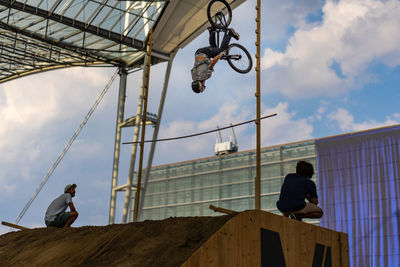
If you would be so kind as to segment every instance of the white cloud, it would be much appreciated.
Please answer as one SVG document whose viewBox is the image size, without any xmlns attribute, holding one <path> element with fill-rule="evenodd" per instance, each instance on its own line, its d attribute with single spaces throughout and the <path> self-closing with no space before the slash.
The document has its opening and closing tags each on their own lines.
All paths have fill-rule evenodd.
<svg viewBox="0 0 400 267">
<path fill-rule="evenodd" d="M 350 131 L 359 131 L 386 126 L 400 123 L 400 114 L 396 113 L 391 116 L 386 118 L 385 122 L 378 122 L 374 120 L 367 120 L 363 122 L 358 122 L 360 123 L 355 122 L 354 116 L 347 110 L 342 108 L 338 108 L 335 112 L 328 114 L 328 119 L 337 123 L 341 130 L 349 132 Z"/>
<path fill-rule="evenodd" d="M 263 0 L 261 4 L 261 21 L 262 25 L 261 30 L 261 35 L 263 39 L 274 41 L 285 39 L 288 32 L 288 28 L 297 27 L 304 24 L 304 18 L 309 14 L 316 13 L 322 6 L 323 0 L 287 0 L 283 1 L 279 0 Z M 249 29 L 249 27 L 256 28 L 256 21 L 255 23 L 256 12 L 255 8 L 256 4 L 256 0 L 247 0 L 238 8 L 234 10 L 232 23 L 231 25 L 240 33 L 244 40 L 249 38 L 255 39 L 256 37 L 254 31 Z"/>
<path fill-rule="evenodd" d="M 4 155 L 3 160 L 7 159 L 12 160 L 18 153 L 18 147 L 25 147 L 27 142 L 31 142 L 43 130 L 47 123 L 56 120 L 61 121 L 66 118 L 70 118 L 77 115 L 83 117 L 83 112 L 89 110 L 102 86 L 105 85 L 108 78 L 102 70 L 98 70 L 84 71 L 80 68 L 72 68 L 39 74 L 34 77 L 27 77 L 9 82 L 0 86 L 2 93 L 0 96 L 2 104 L 0 107 L 0 151 L 8 151 Z M 26 152 L 29 159 L 35 158 L 39 154 L 40 146 L 36 146 L 33 150 Z"/>
<path fill-rule="evenodd" d="M 317 110 L 315 117 L 318 121 L 321 121 L 323 117 L 323 115 L 326 111 L 327 110 L 326 103 L 328 102 L 322 101 L 321 100 L 320 106 Z"/>
<path fill-rule="evenodd" d="M 72 135 L 71 127 L 76 127 L 94 102 L 96 98 L 109 79 L 110 74 L 103 69 L 94 69 L 70 68 L 43 73 L 11 81 L 0 85 L 0 135 L 0 152 L 1 156 L 0 167 L 2 171 L 0 175 L 0 190 L 10 194 L 15 191 L 19 184 L 24 183 L 38 176 L 39 165 L 43 168 L 42 164 L 46 164 L 45 170 L 41 169 L 39 175 L 46 171 L 49 163 L 56 156 L 51 153 L 56 149 L 60 151 L 65 144 L 56 139 L 65 134 L 65 130 Z M 98 153 L 99 149 L 95 145 L 91 150 L 96 149 L 92 154 Z M 68 139 L 60 139 L 66 143 Z M 85 148 L 86 154 L 89 149 Z M 81 150 L 80 155 L 84 156 Z"/>
<path fill-rule="evenodd" d="M 70 151 L 71 157 L 77 160 L 82 160 L 94 158 L 98 155 L 105 154 L 106 152 L 103 144 L 95 140 L 89 139 L 76 139 L 73 146 L 71 147 Z"/>
<path fill-rule="evenodd" d="M 400 64 L 400 49 L 398 45 L 400 41 L 400 2 L 396 0 L 391 0 L 383 2 L 374 0 L 349 0 L 335 1 L 329 0 L 323 8 L 323 20 L 321 24 L 299 28 L 288 42 L 285 52 L 274 51 L 267 48 L 262 59 L 262 66 L 264 70 L 265 80 L 270 87 L 280 91 L 288 97 L 310 97 L 336 95 L 358 87 L 365 83 L 371 82 L 373 78 L 365 71 L 369 64 L 378 62 L 393 66 Z"/>
<path fill-rule="evenodd" d="M 281 103 L 283 102 L 277 104 L 277 106 L 270 108 L 265 108 L 262 114 L 270 114 L 277 113 L 276 117 L 269 118 L 265 120 L 262 124 L 261 128 L 262 136 L 262 146 L 268 146 L 304 140 L 312 138 L 313 126 L 307 121 L 309 120 L 303 118 L 299 119 L 294 118 L 297 113 L 288 111 L 289 108 L 288 103 Z"/>
<path fill-rule="evenodd" d="M 265 107 L 262 111 L 262 115 L 279 114 L 275 117 L 264 119 L 261 124 L 262 146 L 268 146 L 308 139 L 312 138 L 312 134 L 313 128 L 307 119 L 297 119 L 294 112 L 289 111 L 289 107 L 288 103 L 280 103 L 273 107 Z M 201 132 L 229 125 L 248 120 L 253 119 L 253 112 L 244 107 L 238 103 L 234 102 L 223 105 L 216 115 L 210 118 L 199 122 L 191 121 L 174 121 L 163 127 L 160 131 L 161 138 L 180 136 Z M 164 142 L 157 145 L 157 157 L 162 161 L 155 164 L 173 162 L 210 156 L 212 156 L 214 151 L 214 145 L 218 137 L 218 133 L 213 133 L 193 138 Z M 235 134 L 238 141 L 239 151 L 255 148 L 255 123 L 250 123 L 245 126 L 235 127 Z M 224 130 L 222 134 L 223 141 L 228 141 L 233 135 L 231 130 Z"/>
<path fill-rule="evenodd" d="M 6 192 L 7 193 L 11 193 L 15 191 L 16 189 L 16 185 L 10 184 L 4 184 L 1 186 L 1 190 Z"/>
<path fill-rule="evenodd" d="M 247 110 L 240 109 L 240 104 L 236 102 L 230 102 L 223 105 L 214 116 L 211 117 L 198 122 L 191 120 L 180 121 L 176 120 L 166 125 L 161 127 L 159 138 L 165 138 L 181 136 L 193 134 L 215 129 L 218 125 L 221 128 L 233 124 L 247 120 L 250 114 Z M 174 141 L 162 142 L 157 145 L 157 150 L 158 156 L 163 163 L 168 162 L 172 162 L 209 156 L 212 156 L 214 152 L 214 145 L 218 136 L 217 132 L 209 134 L 203 135 L 192 138 L 182 139 Z M 232 134 L 231 130 L 225 130 L 220 132 L 224 141 L 227 141 Z M 239 136 L 246 129 L 242 127 L 237 127 L 235 130 L 235 134 Z"/>
</svg>

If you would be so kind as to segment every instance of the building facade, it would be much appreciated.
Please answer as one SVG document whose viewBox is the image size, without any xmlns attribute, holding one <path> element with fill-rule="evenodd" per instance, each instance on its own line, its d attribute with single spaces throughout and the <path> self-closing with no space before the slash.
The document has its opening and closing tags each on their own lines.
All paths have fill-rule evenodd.
<svg viewBox="0 0 400 267">
<path fill-rule="evenodd" d="M 300 142 L 262 148 L 261 153 L 261 208 L 266 211 L 279 214 L 276 207 L 281 185 L 286 174 L 294 172 L 297 161 L 305 160 L 313 164 L 316 172 L 312 179 L 317 184 L 320 205 L 325 215 L 319 220 L 304 220 L 329 229 L 347 233 L 349 237 L 350 266 L 400 266 L 400 124 L 390 126 Z M 215 216 L 220 214 L 209 209 L 209 204 L 237 211 L 254 209 L 254 184 L 256 155 L 254 150 L 224 155 L 153 167 L 151 173 L 144 202 L 143 219 L 162 219 L 173 216 Z"/>
<path fill-rule="evenodd" d="M 221 215 L 209 209 L 210 204 L 220 207 L 237 211 L 241 211 L 254 208 L 254 183 L 256 172 L 256 153 L 254 149 L 248 151 L 240 152 L 159 166 L 153 166 L 148 182 L 142 213 L 142 220 L 149 219 L 153 220 L 167 218 L 173 216 L 208 216 Z M 315 144 L 313 140 L 270 147 L 261 148 L 261 208 L 266 211 L 280 214 L 276 207 L 276 202 L 279 197 L 280 189 L 286 174 L 295 172 L 296 163 L 300 160 L 305 160 L 312 163 L 316 169 L 316 159 Z M 317 182 L 317 169 L 312 181 Z M 312 223 L 319 223 L 315 219 Z"/>
</svg>

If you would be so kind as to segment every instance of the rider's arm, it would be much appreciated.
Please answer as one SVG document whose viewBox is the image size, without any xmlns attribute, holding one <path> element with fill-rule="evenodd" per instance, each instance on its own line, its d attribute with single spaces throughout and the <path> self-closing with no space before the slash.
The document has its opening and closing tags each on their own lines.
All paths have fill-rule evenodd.
<svg viewBox="0 0 400 267">
<path fill-rule="evenodd" d="M 212 59 L 210 65 L 209 63 L 208 69 L 213 69 L 213 68 L 218 61 L 222 56 L 226 54 L 226 52 L 224 51 L 222 52 Z"/>
</svg>

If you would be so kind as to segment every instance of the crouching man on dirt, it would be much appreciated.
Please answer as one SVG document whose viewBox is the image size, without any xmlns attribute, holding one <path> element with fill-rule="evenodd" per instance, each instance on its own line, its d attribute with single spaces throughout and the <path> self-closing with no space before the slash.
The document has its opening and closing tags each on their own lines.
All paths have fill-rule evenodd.
<svg viewBox="0 0 400 267">
<path fill-rule="evenodd" d="M 76 220 L 78 216 L 78 212 L 76 210 L 71 198 L 75 196 L 75 188 L 78 186 L 75 184 L 69 184 L 64 188 L 64 193 L 54 200 L 52 202 L 47 209 L 45 216 L 45 223 L 47 227 L 51 227 L 64 228 L 70 227 L 72 223 Z M 66 212 L 67 207 L 70 207 L 70 212 Z"/>
</svg>

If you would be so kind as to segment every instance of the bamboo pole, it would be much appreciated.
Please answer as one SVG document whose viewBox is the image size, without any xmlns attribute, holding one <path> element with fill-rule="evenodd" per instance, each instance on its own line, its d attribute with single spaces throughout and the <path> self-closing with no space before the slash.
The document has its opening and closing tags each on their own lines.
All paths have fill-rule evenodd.
<svg viewBox="0 0 400 267">
<path fill-rule="evenodd" d="M 131 157 L 129 166 L 128 177 L 125 192 L 124 204 L 122 218 L 122 223 L 127 223 L 127 219 L 129 214 L 129 206 L 132 201 L 131 197 L 132 193 L 133 182 L 137 151 L 137 142 L 139 138 L 139 134 L 141 123 L 141 116 L 143 107 L 145 86 L 145 81 L 147 75 L 145 65 L 147 65 L 147 57 L 145 54 L 142 78 L 142 84 L 140 88 L 139 97 L 137 106 L 137 110 L 134 122 L 134 129 L 132 146 L 131 151 Z M 133 189 L 136 190 L 136 188 Z"/>
<path fill-rule="evenodd" d="M 144 142 L 145 138 L 146 118 L 148 98 L 148 93 L 150 70 L 151 59 L 152 39 L 152 30 L 151 28 L 148 34 L 149 38 L 148 38 L 146 57 L 147 55 L 146 74 L 144 88 L 145 90 L 144 99 L 144 105 L 142 113 L 142 127 L 140 147 L 140 152 L 139 165 L 137 183 L 137 189 L 135 195 L 134 211 L 133 222 L 136 222 L 138 218 L 139 205 L 141 188 L 142 169 L 143 165 Z"/>
<path fill-rule="evenodd" d="M 261 15 L 260 17 L 261 1 L 257 0 L 257 4 L 256 8 L 257 12 L 257 19 L 256 17 L 257 28 L 256 30 L 257 40 L 255 44 L 257 49 L 256 56 L 256 69 L 255 67 L 256 73 L 256 95 L 255 93 L 257 104 L 257 115 L 255 123 L 257 128 L 256 139 L 256 166 L 255 189 L 255 209 L 260 210 L 261 208 L 261 166 L 260 168 L 261 162 L 260 148 L 261 146 L 261 139 L 260 134 L 261 136 L 260 112 L 260 56 L 260 23 Z"/>
<path fill-rule="evenodd" d="M 28 228 L 18 225 L 3 221 L 1 223 L 6 226 L 7 226 L 18 229 L 23 230 L 27 230 L 31 228 Z"/>
<path fill-rule="evenodd" d="M 157 115 L 157 122 L 154 129 L 153 134 L 152 141 L 157 139 L 160 126 L 164 107 L 164 104 L 166 97 L 171 70 L 173 61 L 177 52 L 178 51 L 174 51 L 170 56 L 166 70 L 164 80 L 163 87 L 160 99 L 159 104 Z M 148 181 L 150 175 L 153 158 L 155 149 L 157 142 L 152 142 L 149 153 L 147 164 L 146 171 L 144 175 L 144 179 L 142 195 L 141 200 L 139 204 L 138 215 L 138 219 L 141 220 L 143 215 L 142 212 L 144 201 L 145 200 Z"/>
<path fill-rule="evenodd" d="M 210 205 L 209 208 L 215 212 L 226 213 L 224 214 L 234 215 L 240 213 L 232 210 L 231 210 L 219 207 L 213 206 L 215 205 Z"/>
</svg>

